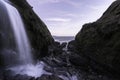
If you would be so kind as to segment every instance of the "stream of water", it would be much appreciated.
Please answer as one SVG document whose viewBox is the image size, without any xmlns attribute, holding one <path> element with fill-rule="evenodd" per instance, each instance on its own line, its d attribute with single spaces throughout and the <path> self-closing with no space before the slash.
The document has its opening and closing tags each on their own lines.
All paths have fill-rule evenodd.
<svg viewBox="0 0 120 80">
<path fill-rule="evenodd" d="M 2 14 L 9 14 L 6 16 L 7 15 L 1 15 L 3 19 L 7 17 L 8 15 L 9 20 L 8 18 L 8 21 L 6 21 L 2 20 L 5 22 L 6 25 L 9 21 L 10 22 L 11 26 L 8 27 L 11 27 L 14 35 L 15 39 L 12 39 L 16 41 L 15 42 L 17 48 L 17 52 L 15 54 L 19 55 L 18 56 L 18 60 L 17 60 L 18 62 L 17 63 L 19 64 L 15 65 L 13 63 L 13 66 L 8 68 L 8 69 L 13 71 L 14 73 L 15 74 L 28 75 L 28 76 L 39 77 L 43 74 L 43 67 L 44 67 L 42 63 L 40 62 L 36 64 L 33 64 L 33 60 L 34 62 L 33 57 L 31 51 L 31 47 L 29 43 L 29 40 L 26 33 L 24 24 L 19 13 L 16 8 L 9 4 L 11 3 L 8 3 L 9 1 L 6 2 L 5 0 L 0 0 L 0 6 L 2 7 L 1 10 Z M 4 25 L 3 27 L 5 27 Z"/>
</svg>

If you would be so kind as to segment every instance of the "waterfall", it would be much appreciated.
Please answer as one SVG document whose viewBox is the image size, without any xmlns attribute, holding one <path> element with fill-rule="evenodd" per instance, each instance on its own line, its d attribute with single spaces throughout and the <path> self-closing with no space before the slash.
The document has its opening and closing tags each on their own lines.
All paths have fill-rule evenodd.
<svg viewBox="0 0 120 80">
<path fill-rule="evenodd" d="M 16 8 L 15 8 L 3 0 L 0 1 L 5 5 L 5 6 L 9 15 L 9 18 L 11 22 L 10 22 L 14 33 L 16 44 L 18 50 L 19 56 L 19 63 L 23 63 L 24 64 L 28 63 L 32 63 L 33 61 L 31 53 L 31 49 L 29 48 L 31 48 L 27 37 L 26 32 L 24 28 L 24 24 L 23 23 L 20 15 Z"/>
<path fill-rule="evenodd" d="M 36 77 L 40 77 L 43 73 L 43 64 L 44 63 L 40 62 L 36 64 L 33 64 L 33 60 L 31 52 L 31 48 L 29 42 L 29 40 L 28 40 L 26 32 L 24 28 L 24 24 L 23 23 L 20 15 L 16 8 L 14 7 L 4 0 L 0 0 L 0 28 L 4 30 L 3 31 L 1 29 L 2 33 L 6 33 L 5 37 L 9 37 L 12 35 L 9 36 L 9 34 L 13 33 L 14 39 L 12 36 L 12 40 L 9 41 L 9 38 L 8 38 L 3 41 L 2 40 L 3 44 L 3 45 L 8 44 L 9 44 L 8 48 L 12 49 L 11 45 L 15 44 L 17 51 L 17 52 L 13 54 L 17 55 L 13 57 L 10 57 L 9 56 L 13 55 L 12 54 L 12 52 L 7 50 L 6 49 L 7 46 L 3 46 L 5 47 L 5 52 L 3 52 L 4 56 L 6 60 L 6 62 L 10 63 L 8 64 L 12 64 L 13 61 L 16 61 L 17 62 L 17 66 L 15 63 L 15 65 L 13 64 L 11 68 L 11 66 L 6 69 L 11 70 L 13 71 L 15 75 L 18 74 L 31 76 Z M 1 36 L 1 32 L 0 33 L 0 38 Z M 9 57 L 10 58 L 10 59 L 7 59 L 7 58 Z M 17 58 L 18 58 L 18 60 L 14 59 Z M 9 33 L 9 29 L 11 29 L 10 31 Z M 11 61 L 8 60 L 12 59 Z M 13 43 L 10 42 L 12 41 Z"/>
</svg>

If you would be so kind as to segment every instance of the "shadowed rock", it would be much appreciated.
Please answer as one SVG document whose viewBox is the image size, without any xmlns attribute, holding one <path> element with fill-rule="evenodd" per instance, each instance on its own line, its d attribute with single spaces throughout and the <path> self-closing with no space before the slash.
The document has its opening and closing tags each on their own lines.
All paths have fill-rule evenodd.
<svg viewBox="0 0 120 80">
<path fill-rule="evenodd" d="M 95 67 L 97 63 L 99 66 L 103 67 L 105 71 L 109 71 L 109 72 L 114 74 L 116 73 L 120 73 L 120 1 L 118 0 L 114 2 L 107 10 L 100 19 L 99 18 L 96 22 L 90 23 L 83 25 L 83 27 L 80 32 L 76 35 L 75 41 L 77 45 L 74 45 L 78 48 L 76 49 L 80 52 L 78 54 L 91 59 L 91 61 L 95 62 L 95 64 L 91 66 Z"/>
<path fill-rule="evenodd" d="M 37 80 L 64 80 L 56 76 L 52 75 L 42 75 L 41 77 L 36 79 Z"/>
<path fill-rule="evenodd" d="M 33 52 L 34 50 L 36 54 L 34 54 L 38 57 L 41 57 L 47 55 L 48 48 L 48 44 L 49 45 L 54 41 L 48 29 L 47 28 L 47 27 L 42 21 L 35 13 L 32 8 L 27 2 L 26 0 L 10 0 L 13 4 L 11 5 L 15 6 L 20 13 L 24 23 L 26 27 L 25 27 L 29 38 L 30 40 L 31 46 L 32 44 Z"/>
</svg>

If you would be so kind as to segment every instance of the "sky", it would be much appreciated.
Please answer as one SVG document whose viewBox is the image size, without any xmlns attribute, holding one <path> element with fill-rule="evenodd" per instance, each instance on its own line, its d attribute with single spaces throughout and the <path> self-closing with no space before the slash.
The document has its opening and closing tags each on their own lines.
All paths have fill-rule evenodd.
<svg viewBox="0 0 120 80">
<path fill-rule="evenodd" d="M 114 0 L 27 0 L 29 3 L 33 8 L 36 13 L 44 22 L 46 24 L 52 35 L 61 36 L 74 36 L 79 32 L 82 27 L 83 24 L 93 22 L 100 18 L 105 11 L 110 5 L 113 1 L 116 1 Z"/>
</svg>

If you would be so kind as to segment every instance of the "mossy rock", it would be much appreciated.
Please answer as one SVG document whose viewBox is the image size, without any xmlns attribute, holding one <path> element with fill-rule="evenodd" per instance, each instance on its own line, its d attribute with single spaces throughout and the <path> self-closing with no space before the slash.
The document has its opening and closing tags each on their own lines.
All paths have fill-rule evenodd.
<svg viewBox="0 0 120 80">
<path fill-rule="evenodd" d="M 120 12 L 119 14 L 120 10 L 120 1 L 118 0 L 114 2 L 113 3 L 103 15 L 102 17 L 95 22 L 86 24 L 84 25 L 83 26 L 80 32 L 76 35 L 75 42 L 77 43 L 76 47 L 79 52 L 78 54 L 83 55 L 90 58 L 91 60 L 103 65 L 107 66 L 117 72 L 120 73 Z"/>
<path fill-rule="evenodd" d="M 34 55 L 38 58 L 43 57 L 41 56 L 46 56 L 47 54 L 47 50 L 49 45 L 51 45 L 54 41 L 52 37 L 50 32 L 49 31 L 47 27 L 44 23 L 36 14 L 33 10 L 31 6 L 28 4 L 26 0 L 9 0 L 13 3 L 12 5 L 16 7 L 18 11 L 19 11 L 24 23 L 27 33 L 28 36 L 33 49 L 35 53 Z"/>
</svg>

